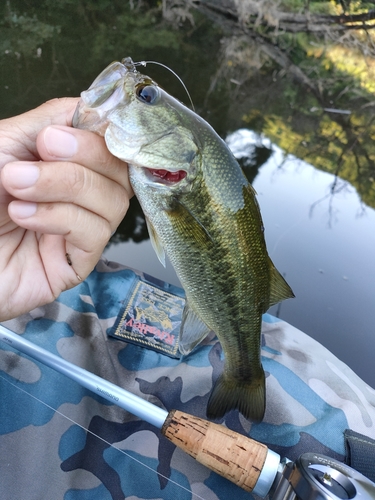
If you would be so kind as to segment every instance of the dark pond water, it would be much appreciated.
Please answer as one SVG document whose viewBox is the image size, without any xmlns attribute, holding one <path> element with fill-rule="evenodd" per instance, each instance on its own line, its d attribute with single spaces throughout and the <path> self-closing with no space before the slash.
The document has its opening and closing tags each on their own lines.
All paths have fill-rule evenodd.
<svg viewBox="0 0 375 500">
<path fill-rule="evenodd" d="M 243 166 L 257 191 L 265 226 L 269 253 L 294 290 L 296 297 L 270 310 L 321 342 L 356 371 L 361 377 L 374 387 L 373 354 L 375 349 L 374 300 L 375 260 L 375 224 L 374 157 L 372 118 L 368 107 L 361 108 L 357 101 L 346 101 L 345 113 L 324 111 L 324 107 L 343 111 L 343 101 L 331 94 L 326 106 L 303 87 L 270 63 L 244 56 L 240 65 L 231 48 L 232 38 L 201 17 L 179 30 L 163 25 L 158 9 L 143 13 L 116 2 L 85 2 L 86 10 L 82 10 L 82 2 L 52 4 L 46 0 L 35 8 L 21 2 L 12 3 L 12 11 L 4 9 L 0 34 L 0 117 L 10 116 L 31 108 L 53 97 L 80 94 L 110 61 L 129 55 L 135 60 L 157 60 L 169 66 L 180 75 L 189 89 L 198 112 L 209 121 L 228 142 Z M 151 248 L 140 210 L 135 200 L 126 218 L 106 251 L 107 257 L 177 284 L 177 279 L 169 263 L 165 270 L 159 263 Z M 149 65 L 146 71 L 174 96 L 187 101 L 180 83 L 163 69 Z"/>
</svg>

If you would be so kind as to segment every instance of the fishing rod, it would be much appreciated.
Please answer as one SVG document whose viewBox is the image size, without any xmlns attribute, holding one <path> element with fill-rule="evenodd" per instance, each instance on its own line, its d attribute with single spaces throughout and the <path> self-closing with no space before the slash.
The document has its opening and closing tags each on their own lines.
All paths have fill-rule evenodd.
<svg viewBox="0 0 375 500">
<path fill-rule="evenodd" d="M 160 429 L 165 437 L 199 462 L 220 475 L 228 479 L 243 489 L 264 498 L 268 493 L 273 500 L 334 500 L 359 498 L 375 500 L 375 484 L 357 471 L 342 463 L 320 454 L 305 453 L 294 463 L 287 459 L 281 460 L 279 455 L 263 444 L 235 432 L 225 427 L 177 410 L 167 411 L 90 372 L 71 363 L 36 345 L 0 324 L 0 341 L 56 370 L 88 389 L 143 420 Z"/>
</svg>

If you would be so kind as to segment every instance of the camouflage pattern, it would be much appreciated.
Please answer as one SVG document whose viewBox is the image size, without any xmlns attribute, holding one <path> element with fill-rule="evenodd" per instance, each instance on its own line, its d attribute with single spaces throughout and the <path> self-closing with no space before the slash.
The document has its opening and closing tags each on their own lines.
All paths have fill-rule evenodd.
<svg viewBox="0 0 375 500">
<path fill-rule="evenodd" d="M 167 499 L 252 499 L 253 495 L 242 490 L 197 463 L 161 436 L 158 430 L 90 392 L 64 376 L 2 344 L 0 348 L 0 498 L 6 500 L 72 500 Z M 176 295 L 176 301 L 180 303 L 183 292 L 177 288 L 116 264 L 100 261 L 95 271 L 79 286 L 62 294 L 55 302 L 4 324 L 35 343 L 168 410 L 175 408 L 204 418 L 208 399 L 213 383 L 223 368 L 223 357 L 220 345 L 213 333 L 189 355 L 177 359 L 157 350 L 137 345 L 109 335 L 129 305 L 132 290 L 140 280 Z M 219 421 L 230 428 L 265 443 L 274 451 L 293 460 L 306 451 L 320 452 L 340 460 L 345 456 L 344 431 L 348 428 L 370 437 L 375 438 L 375 392 L 330 352 L 299 330 L 269 315 L 265 315 L 262 330 L 262 360 L 267 378 L 267 406 L 264 422 L 252 425 L 235 410 Z M 162 315 L 165 327 L 171 323 Z"/>
</svg>

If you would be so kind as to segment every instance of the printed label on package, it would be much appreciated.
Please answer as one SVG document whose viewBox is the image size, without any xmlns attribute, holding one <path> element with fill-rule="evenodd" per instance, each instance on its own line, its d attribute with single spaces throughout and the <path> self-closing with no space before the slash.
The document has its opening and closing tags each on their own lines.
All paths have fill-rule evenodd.
<svg viewBox="0 0 375 500">
<path fill-rule="evenodd" d="M 185 303 L 185 299 L 168 292 L 150 284 L 140 280 L 135 287 L 127 305 L 120 315 L 110 335 L 117 338 L 161 352 L 173 358 L 180 358 L 179 349 L 179 337 L 182 315 Z"/>
</svg>

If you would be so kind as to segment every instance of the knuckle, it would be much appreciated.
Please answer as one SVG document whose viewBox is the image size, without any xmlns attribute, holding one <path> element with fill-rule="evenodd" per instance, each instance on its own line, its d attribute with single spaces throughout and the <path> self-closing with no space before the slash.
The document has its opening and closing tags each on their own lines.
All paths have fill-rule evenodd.
<svg viewBox="0 0 375 500">
<path fill-rule="evenodd" d="M 94 165 L 98 168 L 105 168 L 110 163 L 111 155 L 107 148 L 103 137 L 100 136 L 93 132 L 86 130 L 74 129 L 74 133 L 79 142 L 79 149 L 76 157 L 86 166 Z"/>
<path fill-rule="evenodd" d="M 72 235 L 74 234 L 77 239 L 76 244 L 87 251 L 91 252 L 99 248 L 104 248 L 111 235 L 110 223 L 100 216 L 82 208 L 74 205 L 69 205 L 66 219 L 67 223 L 68 233 Z"/>
<path fill-rule="evenodd" d="M 103 224 L 102 231 L 101 230 L 102 235 L 102 239 L 101 240 L 105 246 L 111 237 L 112 233 L 110 225 L 107 223 L 105 224 Z"/>
<path fill-rule="evenodd" d="M 87 184 L 90 184 L 87 174 L 83 168 L 79 165 L 74 163 L 70 163 L 68 168 L 65 168 L 64 171 L 63 188 L 67 196 L 68 200 L 70 200 L 78 195 L 87 188 Z"/>
<path fill-rule="evenodd" d="M 97 144 L 98 146 L 95 152 L 96 157 L 95 158 L 96 161 L 99 167 L 105 168 L 107 167 L 111 167 L 112 159 L 113 158 L 111 154 L 107 148 L 104 140 L 102 137 L 98 137 L 97 140 Z"/>
<path fill-rule="evenodd" d="M 125 189 L 118 185 L 117 184 L 116 195 L 112 199 L 112 205 L 109 211 L 108 210 L 109 216 L 108 220 L 111 225 L 117 226 L 121 221 L 124 217 L 129 207 L 130 202 L 129 198 Z"/>
<path fill-rule="evenodd" d="M 104 138 L 96 135 L 96 148 L 92 149 L 92 157 L 98 169 L 107 175 L 112 177 L 116 176 L 124 170 L 125 163 L 118 158 L 113 155 L 108 149 L 105 142 Z"/>
</svg>

